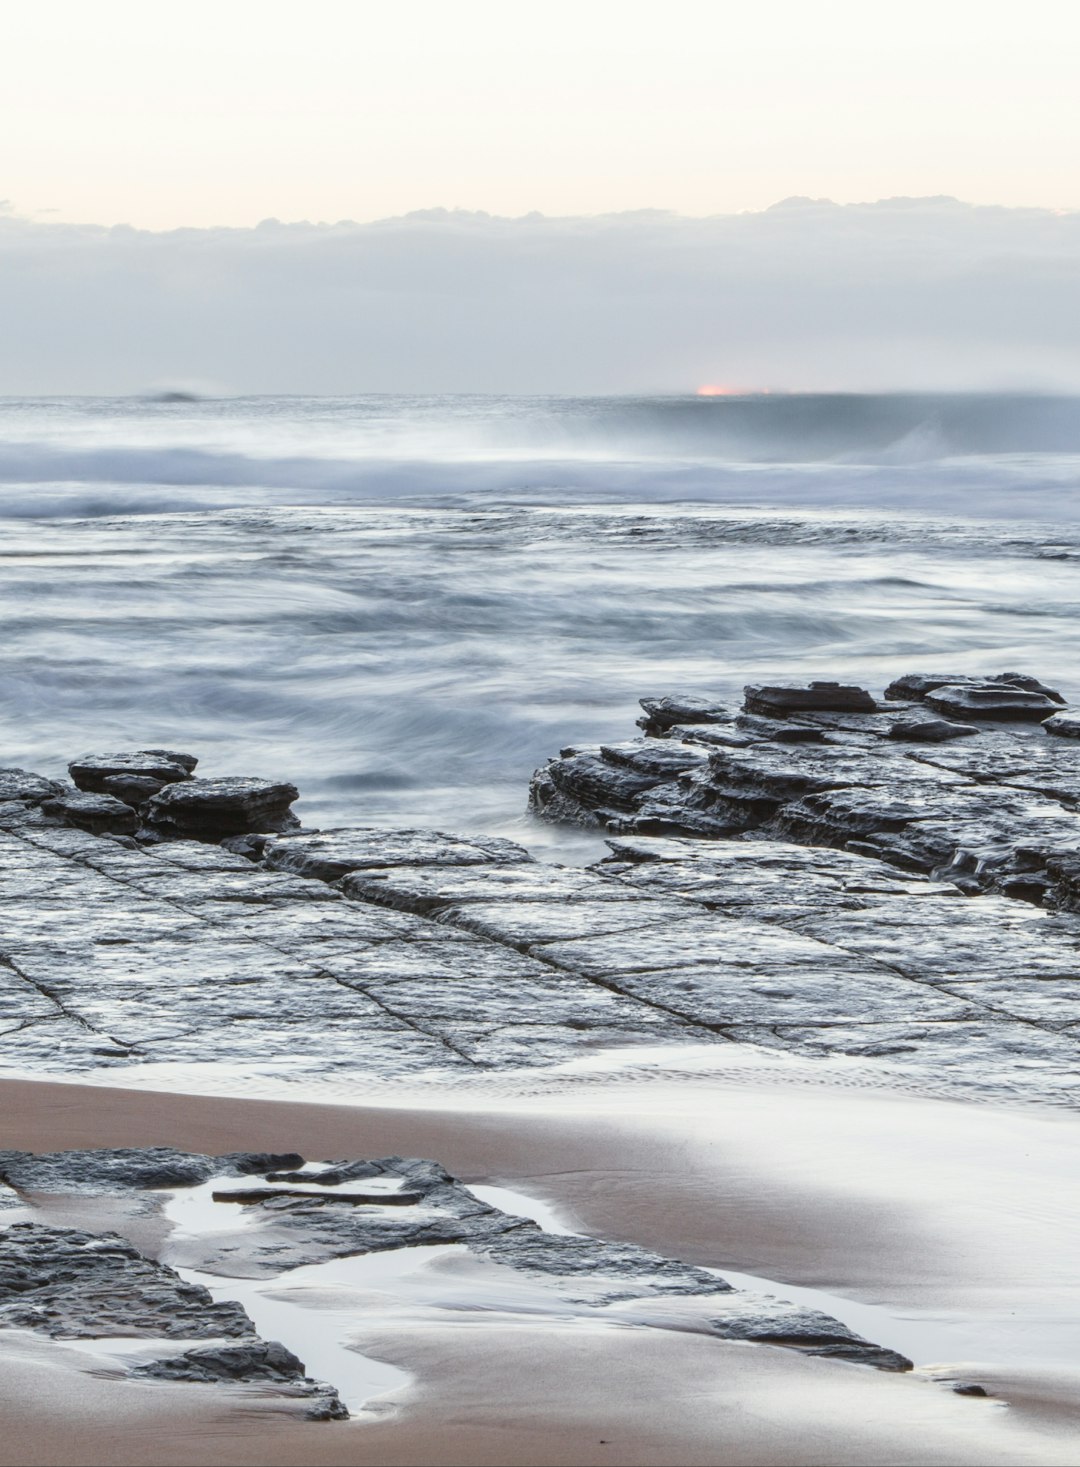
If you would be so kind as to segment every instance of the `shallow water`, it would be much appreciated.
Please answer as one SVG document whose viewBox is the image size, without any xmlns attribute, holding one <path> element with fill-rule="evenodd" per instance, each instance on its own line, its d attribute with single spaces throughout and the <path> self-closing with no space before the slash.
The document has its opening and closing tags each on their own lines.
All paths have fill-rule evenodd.
<svg viewBox="0 0 1080 1467">
<path fill-rule="evenodd" d="M 367 399 L 163 404 L 90 400 L 0 401 L 0 734 L 4 760 L 60 775 L 68 758 L 91 748 L 174 745 L 199 753 L 205 773 L 252 773 L 291 778 L 302 787 L 301 817 L 312 823 L 428 824 L 505 833 L 571 855 L 592 848 L 525 820 L 525 789 L 531 769 L 566 743 L 627 737 L 640 695 L 679 689 L 715 692 L 735 704 L 748 678 L 844 675 L 880 687 L 892 674 L 930 665 L 963 671 L 1027 668 L 1080 694 L 1071 651 L 1080 598 L 1080 412 L 1075 404 L 955 399 L 804 399 L 729 405 L 658 400 Z"/>
</svg>

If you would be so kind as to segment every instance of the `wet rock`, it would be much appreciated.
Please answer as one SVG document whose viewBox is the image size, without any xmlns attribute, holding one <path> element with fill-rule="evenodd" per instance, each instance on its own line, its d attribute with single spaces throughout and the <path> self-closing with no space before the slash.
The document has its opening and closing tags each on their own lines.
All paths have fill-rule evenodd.
<svg viewBox="0 0 1080 1467">
<path fill-rule="evenodd" d="M 891 700 L 922 700 L 930 693 L 946 686 L 969 686 L 1004 685 L 1042 694 L 1061 706 L 1065 703 L 1064 697 L 1057 691 L 1047 686 L 1036 678 L 1020 673 L 1006 673 L 983 677 L 961 674 L 938 674 L 920 673 L 904 675 L 889 684 L 884 693 L 885 698 Z"/>
<path fill-rule="evenodd" d="M 290 783 L 243 777 L 225 777 L 212 779 L 191 779 L 167 785 L 149 801 L 146 811 L 146 824 L 153 830 L 170 837 L 192 838 L 215 843 L 230 837 L 256 833 L 280 832 L 298 828 L 299 822 L 289 808 L 299 795 L 297 788 Z"/>
<path fill-rule="evenodd" d="M 754 1310 L 748 1310 L 743 1300 L 739 1300 L 739 1307 L 717 1315 L 711 1322 L 715 1333 L 722 1338 L 790 1348 L 805 1354 L 865 1365 L 892 1372 L 907 1372 L 913 1368 L 913 1362 L 898 1352 L 875 1345 L 826 1314 L 767 1296 L 753 1295 Z"/>
<path fill-rule="evenodd" d="M 237 1302 L 215 1302 L 207 1289 L 184 1281 L 174 1270 L 145 1257 L 126 1240 L 114 1233 L 94 1234 L 77 1229 L 48 1227 L 29 1222 L 14 1223 L 0 1232 L 0 1325 L 32 1329 L 56 1338 L 93 1338 L 101 1336 L 183 1338 L 213 1338 L 253 1334 L 253 1325 Z"/>
<path fill-rule="evenodd" d="M 132 835 L 138 826 L 138 817 L 135 810 L 113 795 L 104 793 L 87 793 L 77 790 L 69 790 L 44 800 L 41 805 L 42 813 L 64 824 L 98 835 L 110 834 Z"/>
<path fill-rule="evenodd" d="M 736 717 L 736 724 L 739 729 L 762 740 L 781 743 L 821 743 L 825 741 L 826 734 L 823 728 L 807 724 L 794 723 L 783 719 L 768 718 L 744 713 Z"/>
<path fill-rule="evenodd" d="M 0 769 L 0 803 L 11 803 L 37 807 L 45 800 L 63 794 L 65 787 L 62 783 L 18 768 Z"/>
<path fill-rule="evenodd" d="M 264 1187 L 264 1196 L 247 1203 L 244 1228 L 170 1239 L 170 1247 L 188 1266 L 236 1277 L 273 1277 L 294 1266 L 368 1252 L 436 1244 L 464 1244 L 482 1260 L 535 1280 L 550 1291 L 555 1313 L 569 1303 L 589 1309 L 636 1301 L 701 1298 L 706 1326 L 721 1337 L 779 1345 L 890 1369 L 909 1369 L 910 1362 L 852 1334 L 840 1322 L 800 1306 L 738 1290 L 711 1270 L 679 1262 L 633 1244 L 544 1232 L 537 1224 L 484 1203 L 435 1160 L 393 1156 L 331 1163 L 315 1172 L 265 1168 L 265 1181 L 300 1182 L 325 1194 L 317 1198 Z M 287 1384 L 311 1403 L 308 1414 L 340 1415 L 332 1388 L 307 1380 L 301 1360 L 283 1345 L 258 1339 L 239 1304 L 213 1303 L 205 1288 L 183 1284 L 174 1271 L 145 1258 L 121 1238 L 28 1224 L 0 1231 L 0 1322 L 23 1324 L 62 1337 L 126 1334 L 203 1339 L 225 1336 L 238 1343 L 193 1349 L 134 1368 L 138 1377 L 182 1381 Z M 109 1197 L 142 1190 L 142 1181 L 160 1166 L 160 1154 L 147 1155 L 141 1168 L 134 1153 L 124 1153 L 125 1168 L 117 1169 L 115 1153 L 103 1152 L 97 1195 Z M 399 1180 L 422 1204 L 372 1190 L 372 1204 L 355 1205 L 332 1188 L 376 1177 Z M 183 1175 L 201 1173 L 207 1162 L 223 1171 L 236 1167 L 236 1157 L 211 1158 L 174 1154 Z M 96 1153 L 87 1152 L 83 1164 L 92 1171 Z"/>
<path fill-rule="evenodd" d="M 266 851 L 265 861 L 268 868 L 323 881 L 333 881 L 360 869 L 409 865 L 467 866 L 496 861 L 519 863 L 531 862 L 532 858 L 524 848 L 511 841 L 493 837 L 462 837 L 431 830 L 389 830 L 374 828 L 355 828 L 284 837 L 272 841 Z"/>
<path fill-rule="evenodd" d="M 643 716 L 638 718 L 637 723 L 647 734 L 662 737 L 677 725 L 715 724 L 731 722 L 731 716 L 724 707 L 712 699 L 689 695 L 670 695 L 661 697 L 643 698 L 638 701 L 643 711 Z"/>
<path fill-rule="evenodd" d="M 145 775 L 129 774 L 108 775 L 102 782 L 104 792 L 137 809 L 143 805 L 163 788 L 165 782 Z"/>
<path fill-rule="evenodd" d="M 129 1373 L 133 1378 L 202 1383 L 268 1384 L 292 1387 L 284 1393 L 305 1397 L 309 1404 L 304 1416 L 312 1420 L 348 1420 L 349 1413 L 333 1386 L 307 1378 L 303 1361 L 279 1342 L 253 1341 L 236 1345 L 192 1350 L 136 1366 Z"/>
<path fill-rule="evenodd" d="M 962 1396 L 982 1398 L 987 1398 L 990 1394 L 985 1388 L 978 1384 L 965 1382 L 954 1382 L 951 1387 L 953 1392 Z"/>
<path fill-rule="evenodd" d="M 0 1151 L 0 1179 L 22 1192 L 97 1194 L 103 1192 L 129 1190 L 139 1191 L 194 1187 L 217 1175 L 262 1175 L 269 1169 L 300 1167 L 304 1159 L 296 1154 L 234 1153 L 213 1157 L 183 1152 L 167 1147 L 59 1151 L 48 1153 L 7 1150 Z"/>
<path fill-rule="evenodd" d="M 120 777 L 148 779 L 156 782 L 159 786 L 188 780 L 198 761 L 194 756 L 163 750 L 141 750 L 129 752 L 106 754 L 89 754 L 72 761 L 68 767 L 72 779 L 78 789 L 93 793 L 110 793 L 106 780 Z"/>
<path fill-rule="evenodd" d="M 944 719 L 916 718 L 918 719 L 902 719 L 891 724 L 888 736 L 895 740 L 911 742 L 940 743 L 974 735 L 979 731 L 969 724 L 954 723 Z"/>
<path fill-rule="evenodd" d="M 1042 721 L 1042 727 L 1049 734 L 1059 737 L 1074 739 L 1080 739 L 1080 715 L 1063 713 L 1057 713 Z"/>
<path fill-rule="evenodd" d="M 784 717 L 791 713 L 807 711 L 840 711 L 862 713 L 877 712 L 877 704 L 869 692 L 856 686 L 829 681 L 813 681 L 806 685 L 749 685 L 744 688 L 744 708 L 747 713 L 772 717 Z"/>
<path fill-rule="evenodd" d="M 923 702 L 948 719 L 967 719 L 1040 722 L 1057 711 L 1057 703 L 1045 694 L 1002 683 L 978 683 L 945 685 L 926 693 Z"/>
</svg>

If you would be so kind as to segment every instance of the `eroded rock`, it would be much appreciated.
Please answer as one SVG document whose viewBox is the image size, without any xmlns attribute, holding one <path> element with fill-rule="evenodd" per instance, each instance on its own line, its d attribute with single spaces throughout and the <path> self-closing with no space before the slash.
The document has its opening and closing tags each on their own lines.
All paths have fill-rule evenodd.
<svg viewBox="0 0 1080 1467">
<path fill-rule="evenodd" d="M 117 778 L 153 780 L 160 788 L 167 784 L 189 780 L 198 761 L 194 756 L 163 750 L 140 750 L 129 752 L 85 755 L 69 763 L 68 768 L 72 779 L 78 789 L 92 793 L 115 793 L 106 781 Z"/>
<path fill-rule="evenodd" d="M 256 833 L 281 832 L 298 828 L 300 822 L 291 812 L 291 804 L 300 796 L 296 786 L 286 782 L 240 777 L 225 777 L 212 779 L 191 779 L 167 785 L 148 802 L 145 822 L 152 830 L 170 836 L 216 842 L 232 837 Z"/>
<path fill-rule="evenodd" d="M 69 790 L 45 799 L 41 805 L 42 813 L 67 825 L 98 835 L 109 834 L 132 835 L 138 827 L 138 817 L 136 811 L 118 798 L 106 793 L 88 793 L 78 790 Z"/>
<path fill-rule="evenodd" d="M 818 680 L 805 685 L 790 684 L 776 685 L 749 685 L 744 688 L 745 708 L 746 713 L 774 717 L 785 717 L 789 714 L 807 711 L 832 711 L 872 713 L 877 711 L 877 704 L 869 692 L 857 686 Z"/>
</svg>

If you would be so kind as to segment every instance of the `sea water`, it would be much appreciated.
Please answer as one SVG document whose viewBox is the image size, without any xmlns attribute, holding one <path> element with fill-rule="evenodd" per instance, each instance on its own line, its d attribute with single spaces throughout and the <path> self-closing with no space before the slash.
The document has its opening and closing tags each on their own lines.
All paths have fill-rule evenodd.
<svg viewBox="0 0 1080 1467">
<path fill-rule="evenodd" d="M 86 751 L 173 745 L 199 755 L 203 774 L 258 774 L 297 782 L 305 824 L 424 825 L 499 833 L 572 856 L 590 849 L 525 817 L 529 773 L 563 745 L 630 736 L 640 696 L 677 691 L 717 694 L 735 709 L 748 679 L 838 676 L 877 688 L 905 670 L 1031 671 L 1080 697 L 1073 647 L 1080 592 L 1080 402 L 1066 398 L 896 396 L 624 399 L 398 398 L 174 400 L 77 398 L 0 400 L 0 761 L 62 776 L 67 759 Z"/>
</svg>

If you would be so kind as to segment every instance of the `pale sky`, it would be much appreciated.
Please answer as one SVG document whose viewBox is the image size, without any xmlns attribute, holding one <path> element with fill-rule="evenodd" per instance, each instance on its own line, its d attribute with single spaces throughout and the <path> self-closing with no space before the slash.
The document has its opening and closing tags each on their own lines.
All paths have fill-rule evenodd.
<svg viewBox="0 0 1080 1467">
<path fill-rule="evenodd" d="M 408 0 L 39 0 L 6 7 L 0 56 L 0 195 L 23 217 L 146 227 L 253 225 L 263 218 L 366 221 L 442 205 L 502 214 L 583 215 L 649 207 L 702 215 L 762 209 L 789 195 L 827 197 L 841 203 L 904 195 L 953 195 L 974 203 L 1080 208 L 1079 6 L 1075 0 L 908 0 L 621 0 Z"/>
</svg>

